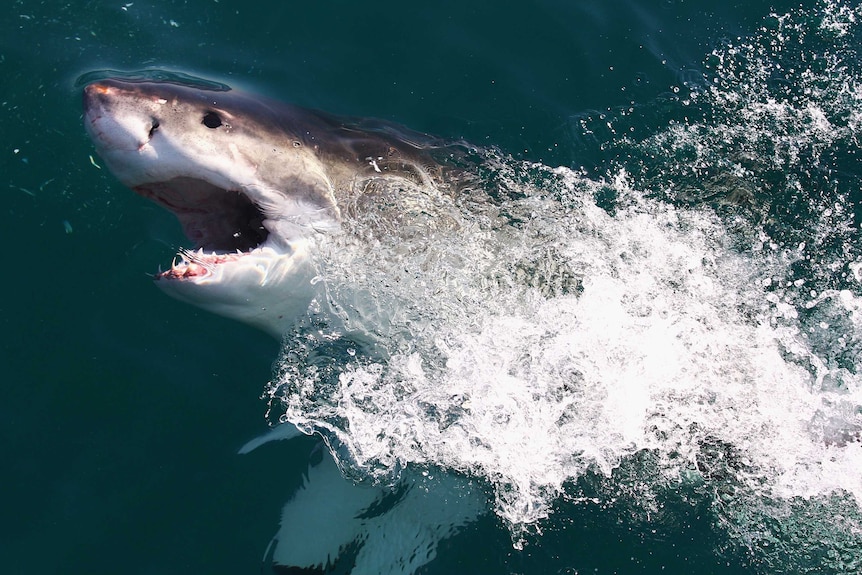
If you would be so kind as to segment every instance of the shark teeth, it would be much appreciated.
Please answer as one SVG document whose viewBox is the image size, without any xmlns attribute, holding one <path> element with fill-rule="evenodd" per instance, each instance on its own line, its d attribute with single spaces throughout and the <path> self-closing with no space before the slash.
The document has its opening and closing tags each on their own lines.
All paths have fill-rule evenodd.
<svg viewBox="0 0 862 575">
<path fill-rule="evenodd" d="M 191 250 L 181 247 L 172 261 L 170 269 L 165 271 L 160 270 L 155 279 L 184 279 L 208 275 L 213 272 L 218 265 L 237 260 L 249 253 L 238 250 L 234 253 L 206 253 L 201 247 L 197 250 Z"/>
<path fill-rule="evenodd" d="M 207 253 L 202 247 L 195 250 L 184 248 L 179 248 L 172 261 L 170 268 L 164 271 L 160 267 L 158 272 L 155 276 L 156 280 L 163 279 L 176 280 L 202 277 L 214 273 L 219 265 L 232 263 L 248 256 L 254 256 L 258 258 L 268 259 L 280 256 L 283 252 L 270 246 L 261 245 L 251 250 L 243 251 L 238 249 L 234 252 L 218 252 L 214 251 Z"/>
<path fill-rule="evenodd" d="M 183 264 L 189 266 L 193 264 L 199 265 L 210 271 L 214 268 L 214 264 L 222 263 L 218 261 L 219 255 L 214 252 L 211 254 L 205 254 L 202 248 L 200 248 L 195 252 L 181 247 L 178 254 L 182 259 Z"/>
</svg>

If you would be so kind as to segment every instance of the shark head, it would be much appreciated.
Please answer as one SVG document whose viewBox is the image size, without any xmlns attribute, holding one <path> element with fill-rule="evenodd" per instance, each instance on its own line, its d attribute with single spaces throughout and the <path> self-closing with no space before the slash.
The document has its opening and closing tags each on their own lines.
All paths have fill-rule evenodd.
<svg viewBox="0 0 862 575">
<path fill-rule="evenodd" d="M 436 139 L 380 121 L 341 118 L 240 92 L 212 83 L 197 85 L 177 80 L 128 79 L 106 78 L 85 85 L 83 96 L 85 126 L 107 168 L 125 185 L 175 214 L 192 246 L 181 249 L 170 268 L 155 275 L 157 285 L 172 296 L 215 313 L 243 321 L 280 337 L 306 309 L 320 290 L 310 255 L 316 240 L 341 229 L 343 217 L 369 201 L 368 190 L 408 183 L 421 186 L 429 183 L 441 168 L 428 151 L 441 146 Z"/>
<path fill-rule="evenodd" d="M 87 85 L 84 90 L 85 126 L 105 163 L 122 183 L 174 213 L 194 247 L 181 249 L 170 268 L 155 275 L 157 285 L 170 295 L 208 310 L 249 323 L 274 334 L 282 334 L 285 320 L 303 312 L 313 295 L 307 255 L 309 240 L 317 232 L 338 227 L 339 216 L 329 177 L 308 137 L 310 116 L 303 116 L 299 110 L 228 91 L 209 90 L 167 82 L 139 82 L 107 79 Z M 290 126 L 284 119 L 297 118 Z"/>
<path fill-rule="evenodd" d="M 206 89 L 174 82 L 103 79 L 84 87 L 85 126 L 105 164 L 122 183 L 174 213 L 193 246 L 181 249 L 170 268 L 155 275 L 157 285 L 170 295 L 216 313 L 249 323 L 276 335 L 283 333 L 286 322 L 303 312 L 314 295 L 307 249 L 315 234 L 338 229 L 340 217 L 333 190 L 333 179 L 351 163 L 348 153 L 341 165 L 324 156 L 330 146 L 321 137 L 329 132 L 326 118 L 302 109 L 223 89 Z"/>
</svg>

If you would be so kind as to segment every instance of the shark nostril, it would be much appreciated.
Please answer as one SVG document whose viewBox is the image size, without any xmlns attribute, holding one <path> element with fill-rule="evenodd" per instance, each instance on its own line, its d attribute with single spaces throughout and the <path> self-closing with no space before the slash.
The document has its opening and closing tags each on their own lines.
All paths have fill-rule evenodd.
<svg viewBox="0 0 862 575">
<path fill-rule="evenodd" d="M 150 127 L 149 134 L 149 138 L 152 138 L 154 134 L 158 129 L 160 127 L 160 123 L 159 122 L 156 118 L 152 118 L 151 129 Z"/>
</svg>

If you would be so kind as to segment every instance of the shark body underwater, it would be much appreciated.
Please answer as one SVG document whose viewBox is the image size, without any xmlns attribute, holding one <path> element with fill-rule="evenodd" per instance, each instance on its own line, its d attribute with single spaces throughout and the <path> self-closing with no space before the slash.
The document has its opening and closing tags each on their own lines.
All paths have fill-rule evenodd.
<svg viewBox="0 0 862 575">
<path fill-rule="evenodd" d="M 207 310 L 254 326 L 280 338 L 303 316 L 322 288 L 311 260 L 316 237 L 339 233 L 345 220 L 363 209 L 386 210 L 386 193 L 403 188 L 447 189 L 460 170 L 447 166 L 444 158 L 457 156 L 460 146 L 381 121 L 346 119 L 228 89 L 170 80 L 102 78 L 83 87 L 84 124 L 100 156 L 121 183 L 175 214 L 193 247 L 181 248 L 170 268 L 155 275 L 155 284 L 172 296 Z M 435 557 L 438 542 L 481 514 L 482 498 L 470 481 L 440 473 L 433 479 L 417 472 L 415 481 L 405 477 L 394 487 L 356 485 L 342 477 L 332 457 L 323 456 L 310 466 L 303 486 L 285 506 L 280 530 L 267 552 L 266 561 L 273 572 L 411 573 Z M 244 446 L 242 453 L 274 439 L 288 439 L 302 434 L 289 422 Z M 389 211 L 400 209 L 395 201 Z"/>
</svg>

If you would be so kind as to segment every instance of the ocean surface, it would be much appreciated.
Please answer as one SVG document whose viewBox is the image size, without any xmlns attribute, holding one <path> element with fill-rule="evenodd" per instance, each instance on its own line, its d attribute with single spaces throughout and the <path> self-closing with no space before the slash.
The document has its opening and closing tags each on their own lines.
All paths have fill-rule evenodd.
<svg viewBox="0 0 862 575">
<path fill-rule="evenodd" d="M 265 555 L 289 500 L 319 450 L 317 435 L 266 445 L 244 456 L 237 450 L 281 420 L 327 436 L 346 477 L 380 487 L 439 475 L 446 502 L 475 495 L 482 508 L 436 545 L 432 558 L 415 569 L 397 570 L 398 550 L 370 536 L 382 573 L 475 574 L 854 574 L 862 571 L 862 170 L 862 7 L 839 1 L 576 0 L 524 2 L 240 2 L 229 0 L 78 2 L 7 0 L 0 19 L 1 233 L 7 260 L 0 299 L 0 574 L 160 574 L 269 572 Z M 149 276 L 186 242 L 173 216 L 124 188 L 105 168 L 82 127 L 80 76 L 112 70 L 182 72 L 333 114 L 378 118 L 478 147 L 475 163 L 487 202 L 462 202 L 457 229 L 326 251 L 332 298 L 356 288 L 405 313 L 378 330 L 387 353 L 368 355 L 303 324 L 279 342 L 253 329 L 172 300 L 155 288 Z M 399 502 L 379 515 L 399 527 Z"/>
</svg>

